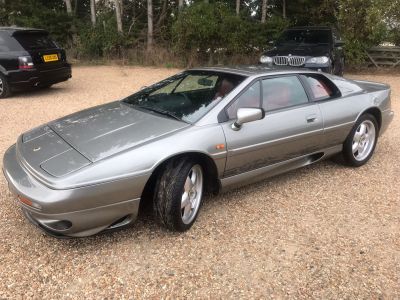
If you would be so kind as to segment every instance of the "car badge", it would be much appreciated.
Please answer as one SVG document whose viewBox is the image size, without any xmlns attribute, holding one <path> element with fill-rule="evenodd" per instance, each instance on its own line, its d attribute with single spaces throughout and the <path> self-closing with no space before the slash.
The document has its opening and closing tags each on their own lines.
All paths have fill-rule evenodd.
<svg viewBox="0 0 400 300">
<path fill-rule="evenodd" d="M 36 152 L 40 150 L 42 148 L 40 147 L 36 147 L 32 149 L 34 150 L 32 151 Z"/>
</svg>

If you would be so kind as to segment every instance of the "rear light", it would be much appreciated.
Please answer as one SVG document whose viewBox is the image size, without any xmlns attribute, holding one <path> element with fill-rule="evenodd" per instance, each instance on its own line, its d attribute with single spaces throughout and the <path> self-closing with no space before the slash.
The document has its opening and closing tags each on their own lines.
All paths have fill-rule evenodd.
<svg viewBox="0 0 400 300">
<path fill-rule="evenodd" d="M 22 57 L 18 57 L 19 63 L 19 69 L 33 69 L 34 67 L 34 65 L 31 56 L 20 56 Z"/>
<path fill-rule="evenodd" d="M 42 208 L 37 204 L 32 201 L 31 200 L 20 195 L 18 195 L 18 199 L 23 203 L 28 206 L 38 209 Z"/>
</svg>

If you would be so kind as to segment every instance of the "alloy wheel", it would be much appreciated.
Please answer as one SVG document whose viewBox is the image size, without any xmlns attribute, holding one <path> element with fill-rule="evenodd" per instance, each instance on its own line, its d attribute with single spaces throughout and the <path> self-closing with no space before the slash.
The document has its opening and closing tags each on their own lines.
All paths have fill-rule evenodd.
<svg viewBox="0 0 400 300">
<path fill-rule="evenodd" d="M 187 177 L 184 185 L 184 189 L 181 200 L 181 214 L 183 224 L 188 224 L 192 222 L 196 215 L 200 206 L 203 190 L 203 174 L 202 169 L 200 165 L 196 164 L 190 170 Z"/>
<path fill-rule="evenodd" d="M 355 132 L 353 139 L 352 146 L 352 150 L 354 158 L 358 161 L 362 161 L 368 157 L 374 147 L 376 136 L 376 130 L 373 122 L 369 120 L 365 120 L 360 124 Z"/>
</svg>

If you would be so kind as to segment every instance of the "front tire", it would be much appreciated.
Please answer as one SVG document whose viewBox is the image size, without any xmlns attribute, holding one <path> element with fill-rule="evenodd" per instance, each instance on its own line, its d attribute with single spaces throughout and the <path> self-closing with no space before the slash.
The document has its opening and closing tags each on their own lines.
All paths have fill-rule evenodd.
<svg viewBox="0 0 400 300">
<path fill-rule="evenodd" d="M 0 72 L 0 98 L 6 98 L 11 95 L 10 88 L 10 87 L 6 77 L 2 74 Z"/>
<path fill-rule="evenodd" d="M 374 152 L 376 145 L 378 137 L 379 132 L 379 128 L 375 117 L 369 114 L 363 114 L 357 121 L 355 125 L 346 139 L 343 145 L 343 152 L 342 150 L 343 157 L 347 165 L 354 167 L 359 167 L 365 164 L 372 156 Z"/>
<path fill-rule="evenodd" d="M 174 231 L 178 231 L 182 232 L 188 230 L 194 223 L 197 217 L 203 196 L 204 184 L 204 172 L 202 166 L 198 163 L 187 158 L 173 160 L 167 163 L 163 172 L 157 181 L 153 206 L 155 214 L 158 220 L 167 228 Z"/>
</svg>

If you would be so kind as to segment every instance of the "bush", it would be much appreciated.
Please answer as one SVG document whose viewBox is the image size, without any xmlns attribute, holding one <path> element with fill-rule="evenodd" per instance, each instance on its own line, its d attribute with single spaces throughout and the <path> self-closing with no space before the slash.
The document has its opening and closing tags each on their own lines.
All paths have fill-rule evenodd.
<svg viewBox="0 0 400 300">
<path fill-rule="evenodd" d="M 216 3 L 210 4 L 198 3 L 188 7 L 180 13 L 176 21 L 172 26 L 173 45 L 177 52 L 181 54 L 190 65 L 192 60 L 203 62 L 207 61 L 211 64 L 215 64 L 215 57 L 219 63 L 223 57 L 229 61 L 232 56 L 245 56 L 252 55 L 257 58 L 256 54 L 261 52 L 267 45 L 269 40 L 275 39 L 277 35 L 288 24 L 283 19 L 276 17 L 270 18 L 268 23 L 262 24 L 258 21 L 250 19 L 243 19 L 235 14 L 235 13 L 230 7 L 223 3 Z"/>
</svg>

